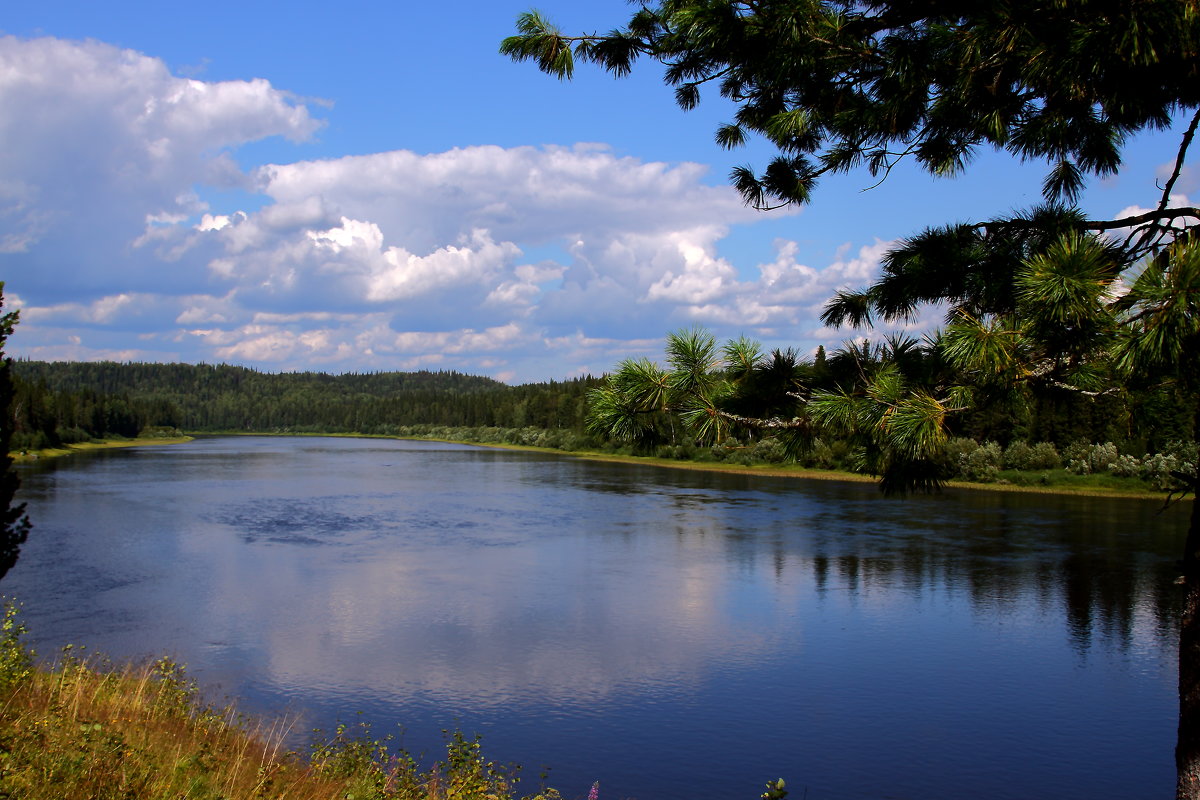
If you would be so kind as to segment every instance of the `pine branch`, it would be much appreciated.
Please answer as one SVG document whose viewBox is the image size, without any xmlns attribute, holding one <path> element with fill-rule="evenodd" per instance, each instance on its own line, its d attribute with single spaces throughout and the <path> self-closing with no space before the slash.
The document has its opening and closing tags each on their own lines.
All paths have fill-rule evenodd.
<svg viewBox="0 0 1200 800">
<path fill-rule="evenodd" d="M 1200 207 L 1187 206 L 1173 208 L 1157 209 L 1140 214 L 1111 220 L 1083 220 L 1079 227 L 1083 230 L 1103 232 L 1153 223 L 1160 225 L 1164 222 L 1178 219 L 1191 218 L 1200 221 Z M 966 227 L 987 232 L 1002 230 L 1039 230 L 1043 224 L 1036 220 L 1013 218 L 980 222 Z"/>
<path fill-rule="evenodd" d="M 777 417 L 765 419 L 741 416 L 729 412 L 714 410 L 714 413 L 722 418 L 745 427 L 760 430 L 808 429 L 812 427 L 811 421 L 802 417 L 795 417 L 789 420 L 785 420 Z"/>
</svg>

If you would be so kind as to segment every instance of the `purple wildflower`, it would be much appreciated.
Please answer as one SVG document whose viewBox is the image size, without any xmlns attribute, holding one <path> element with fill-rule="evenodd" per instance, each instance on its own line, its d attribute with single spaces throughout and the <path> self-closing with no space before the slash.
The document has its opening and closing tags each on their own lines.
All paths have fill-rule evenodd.
<svg viewBox="0 0 1200 800">
<path fill-rule="evenodd" d="M 588 795 L 588 800 L 598 800 L 599 794 L 599 782 L 597 781 L 593 783 Z"/>
</svg>

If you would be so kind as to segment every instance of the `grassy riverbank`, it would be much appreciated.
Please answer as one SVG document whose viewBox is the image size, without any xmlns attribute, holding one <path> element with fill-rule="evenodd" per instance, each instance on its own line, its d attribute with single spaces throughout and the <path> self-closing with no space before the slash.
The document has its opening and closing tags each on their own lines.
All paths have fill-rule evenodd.
<svg viewBox="0 0 1200 800">
<path fill-rule="evenodd" d="M 822 469 L 784 464 L 739 465 L 726 462 L 697 461 L 647 456 L 622 455 L 602 452 L 428 437 L 401 437 L 379 434 L 264 432 L 229 431 L 198 433 L 194 436 L 287 436 L 398 439 L 443 442 L 518 451 L 550 453 L 589 460 L 676 469 L 787 478 L 864 483 L 878 482 L 874 476 L 834 469 Z M 1110 496 L 1166 500 L 1167 492 L 1150 489 L 1144 481 L 1105 474 L 1078 475 L 1064 469 L 1026 472 L 1014 470 L 1001 471 L 996 482 L 983 483 L 955 480 L 946 483 L 949 488 L 998 492 L 1013 492 L 1097 496 Z M 48 449 L 9 454 L 17 461 L 31 461 L 62 456 L 91 450 L 180 443 L 193 440 L 193 434 L 171 437 L 149 437 L 133 439 L 115 439 L 67 445 L 62 448 Z"/>
<path fill-rule="evenodd" d="M 9 453 L 16 462 L 28 462 L 71 455 L 77 453 L 97 450 L 180 443 L 191 441 L 193 437 L 185 435 L 165 437 L 141 437 L 132 439 L 118 438 L 68 444 L 58 448 L 50 448 L 35 450 L 27 450 Z"/>
<path fill-rule="evenodd" d="M 1064 470 L 1031 472 L 1009 471 L 1002 473 L 998 482 L 986 483 L 952 480 L 946 483 L 947 488 L 1002 492 L 1017 492 L 1101 496 L 1118 496 L 1148 499 L 1165 499 L 1168 493 L 1150 489 L 1141 481 L 1105 475 L 1076 475 Z M 602 454 L 576 454 L 581 457 L 596 460 L 638 464 L 642 463 L 669 468 L 777 477 L 864 483 L 878 483 L 878 477 L 839 470 L 814 469 L 797 466 L 746 466 L 697 462 L 687 462 L 649 457 L 617 456 Z"/>
<path fill-rule="evenodd" d="M 28 800 L 118 800 L 162 798 L 201 800 L 268 798 L 296 800 L 449 800 L 456 797 L 507 800 L 518 797 L 516 771 L 485 760 L 478 742 L 456 734 L 448 737 L 445 758 L 424 769 L 411 756 L 371 737 L 369 729 L 351 730 L 340 728 L 306 754 L 285 751 L 282 743 L 289 732 L 287 724 L 262 724 L 241 716 L 232 707 L 217 709 L 201 702 L 195 686 L 168 658 L 140 667 L 115 668 L 102 662 L 86 661 L 69 652 L 53 666 L 37 667 L 18 641 L 19 627 L 11 614 L 6 615 L 0 645 L 0 797 Z M 552 789 L 531 796 L 537 800 L 554 800 L 560 796 Z"/>
<path fill-rule="evenodd" d="M 671 469 L 762 476 L 780 478 L 866 483 L 878 483 L 878 477 L 843 470 L 806 467 L 794 464 L 762 464 L 746 465 L 714 461 L 701 461 L 610 453 L 591 450 L 580 450 L 430 436 L 397 436 L 378 434 L 339 434 L 278 432 L 256 433 L 242 431 L 198 434 L 205 435 L 350 437 L 355 438 L 406 439 L 417 441 L 433 441 L 523 452 L 538 452 L 604 462 L 651 466 Z M 1167 492 L 1154 489 L 1142 480 L 1105 474 L 1078 474 L 1059 468 L 1033 471 L 1006 470 L 999 472 L 997 481 L 987 483 L 953 480 L 946 484 L 947 488 L 979 491 L 1114 497 L 1167 500 Z"/>
<path fill-rule="evenodd" d="M 436 441 L 518 451 L 554 453 L 588 460 L 686 470 L 785 478 L 864 483 L 878 483 L 876 476 L 831 469 L 817 469 L 794 465 L 741 465 L 718 462 L 689 461 L 648 456 L 619 455 L 590 451 L 565 451 L 554 448 L 440 439 L 416 438 L 416 440 Z M 1108 475 L 1077 475 L 1063 469 L 1044 471 L 1024 472 L 1013 470 L 1000 472 L 999 482 L 983 483 L 953 480 L 946 484 L 947 488 L 1000 492 L 1015 492 L 1091 496 L 1109 496 L 1165 500 L 1168 493 L 1151 489 L 1142 481 Z"/>
</svg>

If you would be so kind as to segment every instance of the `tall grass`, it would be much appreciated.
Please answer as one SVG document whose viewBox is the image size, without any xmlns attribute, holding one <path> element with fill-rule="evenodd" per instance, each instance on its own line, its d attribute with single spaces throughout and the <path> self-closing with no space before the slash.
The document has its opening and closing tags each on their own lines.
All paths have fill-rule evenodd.
<svg viewBox="0 0 1200 800">
<path fill-rule="evenodd" d="M 332 737 L 303 755 L 283 749 L 291 731 L 286 723 L 264 723 L 246 719 L 232 707 L 218 708 L 203 704 L 195 687 L 180 666 L 166 657 L 148 665 L 117 667 L 68 648 L 54 666 L 38 667 L 19 639 L 24 632 L 11 605 L 6 605 L 0 635 L 0 797 L 27 800 L 239 800 L 246 798 L 305 800 L 451 800 L 512 800 L 517 797 L 517 770 L 485 760 L 478 742 L 455 732 L 448 737 L 445 759 L 423 769 L 410 755 L 370 736 L 369 728 L 340 726 Z M 530 800 L 558 800 L 558 791 L 544 788 Z"/>
</svg>

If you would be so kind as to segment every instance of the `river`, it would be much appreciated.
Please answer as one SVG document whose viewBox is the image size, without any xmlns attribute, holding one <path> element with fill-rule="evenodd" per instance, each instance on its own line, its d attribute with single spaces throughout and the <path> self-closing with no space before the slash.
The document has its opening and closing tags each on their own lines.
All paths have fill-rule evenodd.
<svg viewBox="0 0 1200 800">
<path fill-rule="evenodd" d="M 21 600 L 33 643 L 44 657 L 73 642 L 120 660 L 172 655 L 215 701 L 235 697 L 243 711 L 293 719 L 293 738 L 303 744 L 310 729 L 366 719 L 380 737 L 403 727 L 402 742 L 413 754 L 438 755 L 443 728 L 481 734 L 486 756 L 523 764 L 523 789 L 533 792 L 542 773 L 568 798 L 583 797 L 597 779 L 604 799 L 757 798 L 767 780 L 783 777 L 796 800 L 1169 797 L 1173 781 L 1177 593 L 1171 583 L 1190 509 L 1150 501 L 951 490 L 936 496 L 885 500 L 873 485 L 670 470 L 430 442 L 328 438 L 232 437 L 79 455 L 24 469 L 22 493 L 35 527 L 2 591 Z"/>
</svg>

